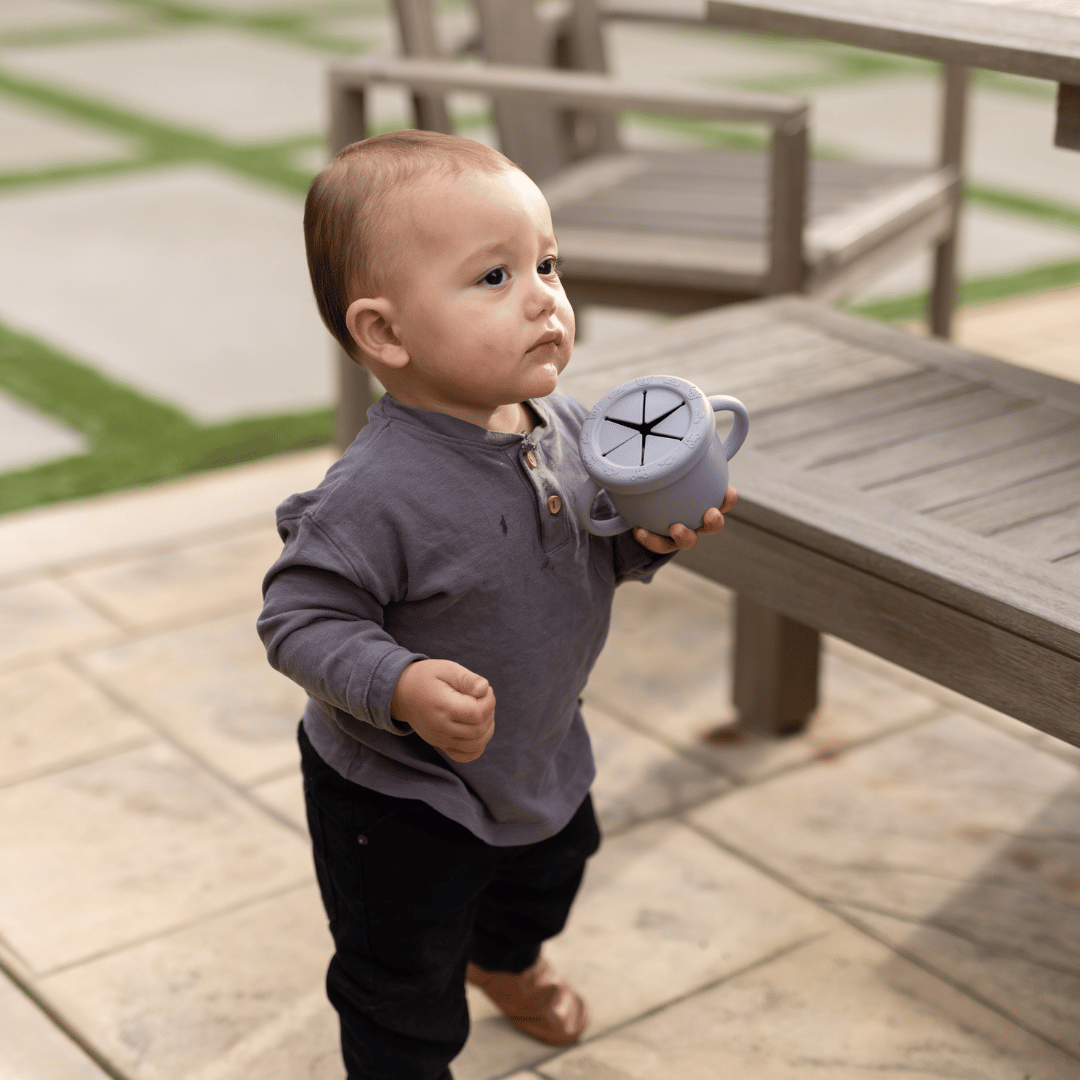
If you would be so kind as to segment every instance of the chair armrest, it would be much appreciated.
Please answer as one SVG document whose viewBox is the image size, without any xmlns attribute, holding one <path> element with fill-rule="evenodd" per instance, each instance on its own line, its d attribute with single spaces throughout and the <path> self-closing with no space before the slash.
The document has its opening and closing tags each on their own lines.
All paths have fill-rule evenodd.
<svg viewBox="0 0 1080 1080">
<path fill-rule="evenodd" d="M 775 129 L 793 130 L 807 125 L 808 103 L 802 98 L 733 91 L 717 91 L 641 84 L 594 73 L 494 65 L 475 67 L 444 61 L 368 56 L 343 64 L 333 65 L 330 70 L 331 93 L 362 91 L 369 84 L 388 82 L 402 84 L 415 91 L 455 92 L 459 91 L 542 100 L 553 107 L 615 112 L 633 110 L 662 112 L 673 115 L 763 123 Z"/>
<path fill-rule="evenodd" d="M 701 28 L 708 25 L 707 0 L 601 0 L 600 9 L 602 18 L 606 21 L 640 21 L 652 23 L 663 23 Z"/>
</svg>

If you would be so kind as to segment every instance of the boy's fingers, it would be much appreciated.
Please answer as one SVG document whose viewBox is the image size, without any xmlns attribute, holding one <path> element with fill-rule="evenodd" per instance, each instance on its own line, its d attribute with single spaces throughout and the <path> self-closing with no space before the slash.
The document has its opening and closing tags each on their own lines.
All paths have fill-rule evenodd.
<svg viewBox="0 0 1080 1080">
<path fill-rule="evenodd" d="M 719 509 L 721 513 L 725 513 L 734 507 L 737 501 L 737 493 L 736 489 L 732 487 L 728 487 L 725 496 L 724 500 Z"/>
<path fill-rule="evenodd" d="M 478 699 L 483 699 L 490 690 L 488 680 L 461 665 L 451 662 L 446 662 L 445 669 L 439 672 L 439 678 L 457 692 L 470 697 Z"/>
<path fill-rule="evenodd" d="M 698 539 L 697 532 L 681 524 L 675 524 L 670 527 L 669 532 L 673 543 L 678 550 L 688 550 L 692 548 L 696 545 Z"/>
</svg>

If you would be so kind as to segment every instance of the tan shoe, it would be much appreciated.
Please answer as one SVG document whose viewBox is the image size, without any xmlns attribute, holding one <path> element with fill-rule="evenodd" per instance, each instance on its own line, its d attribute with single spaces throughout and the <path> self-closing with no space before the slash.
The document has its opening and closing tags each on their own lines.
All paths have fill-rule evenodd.
<svg viewBox="0 0 1080 1080">
<path fill-rule="evenodd" d="M 542 957 L 520 974 L 486 971 L 469 962 L 466 974 L 467 981 L 484 991 L 499 1009 L 521 1030 L 532 1037 L 554 1046 L 566 1046 L 578 1041 L 589 1022 L 588 1007 L 579 994 L 560 978 L 548 962 Z"/>
</svg>

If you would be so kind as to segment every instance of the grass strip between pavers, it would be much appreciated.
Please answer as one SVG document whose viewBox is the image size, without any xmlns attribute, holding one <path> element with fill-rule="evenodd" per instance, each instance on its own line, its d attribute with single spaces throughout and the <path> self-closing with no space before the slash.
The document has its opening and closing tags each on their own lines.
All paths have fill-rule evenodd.
<svg viewBox="0 0 1080 1080">
<path fill-rule="evenodd" d="M 0 387 L 85 435 L 91 444 L 91 451 L 0 474 L 0 513 L 152 483 L 329 443 L 332 439 L 332 410 L 325 408 L 287 414 L 249 418 L 203 427 L 174 407 L 144 395 L 89 366 L 72 359 L 32 337 L 0 326 Z"/>
<path fill-rule="evenodd" d="M 960 283 L 958 288 L 957 309 L 1080 284 L 1080 260 L 1071 260 L 1012 273 L 973 279 Z M 847 307 L 854 313 L 887 322 L 907 321 L 925 317 L 929 295 L 925 292 L 867 302 Z"/>
</svg>

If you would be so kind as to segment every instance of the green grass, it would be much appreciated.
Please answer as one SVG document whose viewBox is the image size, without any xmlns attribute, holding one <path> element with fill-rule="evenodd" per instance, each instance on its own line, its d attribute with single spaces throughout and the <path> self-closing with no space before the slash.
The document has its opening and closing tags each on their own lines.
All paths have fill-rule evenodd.
<svg viewBox="0 0 1080 1080">
<path fill-rule="evenodd" d="M 332 440 L 332 413 L 329 408 L 239 420 L 208 427 L 197 423 L 175 407 L 146 396 L 31 337 L 0 325 L 0 386 L 37 409 L 52 416 L 84 435 L 90 446 L 90 451 L 0 475 L 0 513 L 164 480 L 282 453 L 326 444 Z"/>
<path fill-rule="evenodd" d="M 1071 260 L 1012 273 L 971 279 L 961 283 L 958 290 L 958 308 L 992 302 L 1080 284 L 1080 260 Z M 909 321 L 925 317 L 928 299 L 926 291 L 910 295 L 873 301 L 852 306 L 847 309 L 859 314 L 887 322 Z"/>
<path fill-rule="evenodd" d="M 332 441 L 331 409 L 320 409 L 203 426 L 176 408 L 125 385 L 32 337 L 0 326 L 0 388 L 84 435 L 89 451 L 0 475 L 0 513 L 165 480 Z M 178 164 L 211 164 L 255 182 L 303 196 L 312 172 L 297 162 L 298 152 L 323 144 L 323 136 L 312 135 L 253 144 L 235 144 L 204 131 L 181 127 L 90 96 L 0 70 L 0 95 L 128 140 L 130 153 L 94 163 L 65 164 L 0 173 L 0 193 Z M 297 0 L 292 10 L 246 11 L 203 6 L 196 0 L 116 0 L 138 17 L 112 21 L 1 32 L 0 46 L 29 47 L 128 39 L 186 28 L 221 27 L 270 37 L 332 56 L 362 53 L 368 44 L 351 35 L 327 32 L 328 20 L 388 15 L 387 0 Z M 735 39 L 812 59 L 811 71 L 739 82 L 745 88 L 787 93 L 898 76 L 931 77 L 935 66 L 924 61 L 811 40 L 740 34 Z M 1080 260 L 966 282 L 960 289 L 961 304 L 980 303 L 1080 282 Z M 1059 227 L 1080 228 L 1080 207 L 972 183 L 966 197 L 974 205 Z M 687 136 L 703 146 L 759 150 L 768 143 L 762 130 L 697 120 L 634 115 L 636 122 Z M 927 297 L 921 294 L 858 305 L 855 311 L 894 322 L 922 317 Z M 999 91 L 1042 99 L 1054 93 L 1048 83 L 979 71 L 976 80 Z M 456 116 L 458 131 L 469 132 L 491 122 L 488 111 Z M 440 9 L 459 8 L 464 0 L 438 0 Z"/>
</svg>

